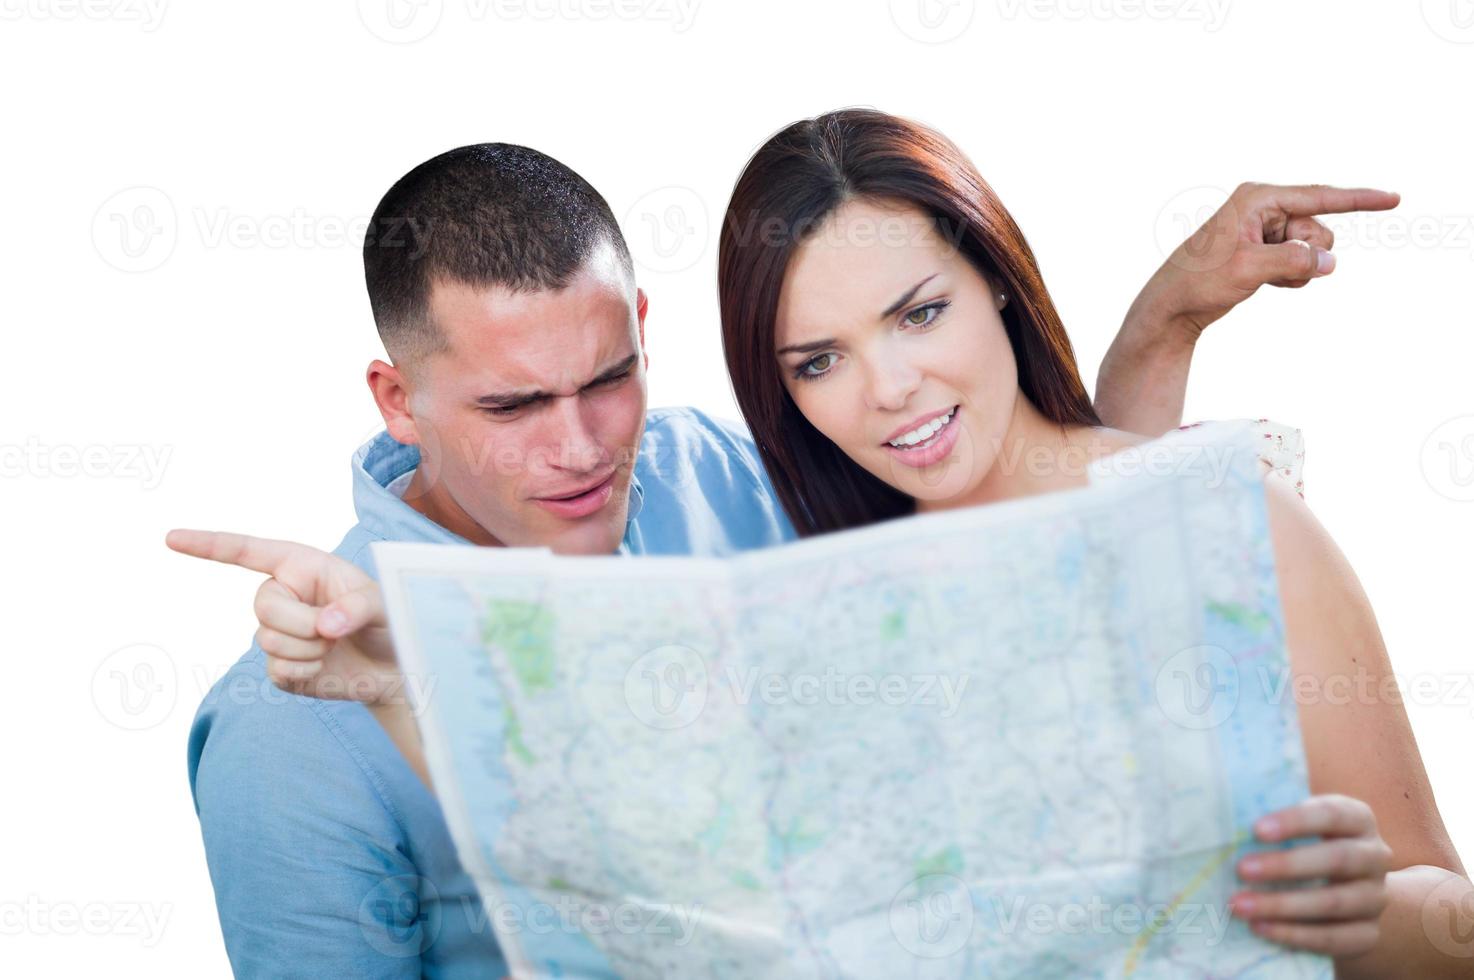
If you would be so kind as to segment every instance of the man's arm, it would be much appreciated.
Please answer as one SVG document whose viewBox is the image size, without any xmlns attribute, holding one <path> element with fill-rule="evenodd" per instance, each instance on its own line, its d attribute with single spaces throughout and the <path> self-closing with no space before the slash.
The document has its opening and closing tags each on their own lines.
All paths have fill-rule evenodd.
<svg viewBox="0 0 1474 980">
<path fill-rule="evenodd" d="M 259 622 L 255 644 L 265 655 L 265 674 L 278 689 L 317 698 L 363 702 L 400 750 L 412 770 L 430 787 L 430 778 L 417 725 L 394 650 L 380 586 L 360 568 L 339 556 L 299 543 L 221 532 L 175 529 L 165 539 L 170 549 L 195 557 L 238 566 L 270 575 L 258 590 L 253 607 Z"/>
<path fill-rule="evenodd" d="M 370 777 L 308 701 L 276 689 L 267 678 L 259 651 L 238 664 L 207 699 L 191 732 L 190 775 L 223 934 L 233 971 L 240 977 L 314 976 L 419 977 L 425 942 L 420 875 L 403 844 L 403 831 Z"/>
<path fill-rule="evenodd" d="M 1314 215 L 1390 209 L 1400 201 L 1398 194 L 1372 189 L 1344 189 L 1321 185 L 1285 186 L 1242 183 L 1212 217 L 1173 252 L 1137 296 L 1101 365 L 1094 403 L 1103 422 L 1111 427 L 1155 436 L 1181 424 L 1187 381 L 1195 345 L 1203 330 L 1266 284 L 1296 289 L 1334 270 L 1334 235 Z"/>
</svg>

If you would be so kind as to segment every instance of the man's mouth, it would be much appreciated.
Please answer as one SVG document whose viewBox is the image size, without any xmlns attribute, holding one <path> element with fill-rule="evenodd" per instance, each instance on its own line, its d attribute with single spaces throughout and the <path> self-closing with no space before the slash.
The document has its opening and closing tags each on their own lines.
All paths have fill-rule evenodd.
<svg viewBox="0 0 1474 980">
<path fill-rule="evenodd" d="M 610 473 L 598 482 L 565 492 L 533 498 L 535 503 L 559 517 L 566 519 L 575 519 L 589 516 L 603 508 L 611 499 L 617 470 Z"/>
</svg>

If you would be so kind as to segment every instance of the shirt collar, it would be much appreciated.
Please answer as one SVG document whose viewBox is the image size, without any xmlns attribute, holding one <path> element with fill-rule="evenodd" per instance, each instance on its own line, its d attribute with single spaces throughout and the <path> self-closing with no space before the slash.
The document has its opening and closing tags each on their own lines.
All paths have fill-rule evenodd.
<svg viewBox="0 0 1474 980">
<path fill-rule="evenodd" d="M 469 544 L 466 539 L 440 526 L 415 510 L 386 488 L 395 479 L 419 466 L 418 446 L 400 444 L 384 430 L 355 451 L 352 461 L 354 506 L 359 522 L 368 531 L 386 540 L 418 541 Z M 644 491 L 637 476 L 632 471 L 625 535 L 617 552 L 626 554 L 630 530 L 643 505 Z"/>
</svg>

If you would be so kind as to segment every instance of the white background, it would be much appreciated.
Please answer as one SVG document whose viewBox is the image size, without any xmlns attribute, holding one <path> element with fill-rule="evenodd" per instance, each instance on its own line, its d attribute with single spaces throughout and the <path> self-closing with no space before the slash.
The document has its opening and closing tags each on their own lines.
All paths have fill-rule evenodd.
<svg viewBox="0 0 1474 980">
<path fill-rule="evenodd" d="M 562 159 L 602 190 L 625 225 L 649 299 L 650 404 L 689 404 L 736 417 L 718 346 L 714 230 L 738 170 L 763 138 L 792 120 L 844 105 L 872 105 L 935 125 L 968 151 L 1024 229 L 1075 342 L 1087 384 L 1132 297 L 1202 210 L 1243 180 L 1369 185 L 1403 193 L 1391 216 L 1336 221 L 1338 271 L 1300 291 L 1266 290 L 1214 327 L 1199 348 L 1187 418 L 1268 416 L 1305 430 L 1307 499 L 1349 556 L 1375 606 L 1398 674 L 1431 687 L 1408 708 L 1446 820 L 1466 858 L 1474 851 L 1474 799 L 1466 756 L 1474 734 L 1468 557 L 1474 553 L 1474 338 L 1470 315 L 1474 260 L 1468 97 L 1474 60 L 1474 11 L 1461 1 L 1067 0 L 866 0 L 829 4 L 741 0 L 422 0 L 396 28 L 388 1 L 224 4 L 131 0 L 0 0 L 0 77 L 4 83 L 0 269 L 4 269 L 4 544 L 7 570 L 0 954 L 10 975 L 209 976 L 228 971 L 184 768 L 187 726 L 204 691 L 250 643 L 255 575 L 176 557 L 161 542 L 172 525 L 234 529 L 334 546 L 351 522 L 349 455 L 379 424 L 362 375 L 380 349 L 364 294 L 357 236 L 380 196 L 409 167 L 452 146 L 494 139 L 529 144 Z"/>
</svg>

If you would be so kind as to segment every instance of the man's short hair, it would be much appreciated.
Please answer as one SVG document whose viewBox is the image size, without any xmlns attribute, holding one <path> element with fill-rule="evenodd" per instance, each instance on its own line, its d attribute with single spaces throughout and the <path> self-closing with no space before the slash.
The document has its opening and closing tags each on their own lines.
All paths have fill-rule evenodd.
<svg viewBox="0 0 1474 980">
<path fill-rule="evenodd" d="M 395 362 L 412 361 L 446 346 L 429 312 L 430 289 L 437 279 L 481 287 L 504 287 L 515 291 L 558 290 L 566 286 L 594 250 L 607 243 L 613 246 L 627 273 L 634 274 L 628 246 L 606 201 L 587 181 L 563 164 L 536 150 L 514 144 L 484 143 L 456 148 L 420 164 L 395 183 L 381 200 L 367 228 L 363 253 L 366 283 L 375 322 L 386 349 Z"/>
</svg>

